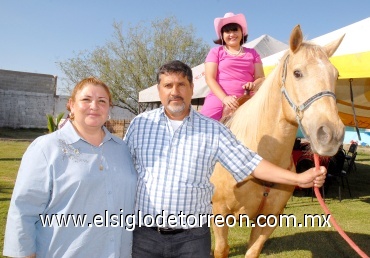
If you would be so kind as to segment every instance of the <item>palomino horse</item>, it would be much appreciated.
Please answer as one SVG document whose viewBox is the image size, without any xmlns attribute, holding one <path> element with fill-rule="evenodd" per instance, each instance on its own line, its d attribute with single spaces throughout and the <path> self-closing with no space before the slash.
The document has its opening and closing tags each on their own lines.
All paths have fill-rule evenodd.
<svg viewBox="0 0 370 258">
<path fill-rule="evenodd" d="M 343 38 L 323 47 L 304 42 L 300 27 L 296 26 L 293 30 L 290 37 L 290 48 L 283 57 L 281 62 L 267 78 L 255 96 L 238 108 L 227 123 L 231 130 L 242 143 L 260 155 L 265 159 L 281 167 L 295 172 L 291 156 L 297 130 L 299 124 L 311 144 L 311 148 L 313 152 L 323 156 L 331 156 L 335 154 L 342 143 L 344 135 L 344 126 L 339 117 L 334 93 L 338 72 L 328 59 L 337 49 Z M 295 187 L 279 184 L 271 184 L 258 180 L 252 176 L 248 176 L 244 181 L 237 183 L 230 173 L 218 163 L 211 178 L 216 190 L 212 200 L 213 206 L 213 214 L 220 214 L 226 217 L 232 213 L 237 219 L 240 214 L 247 215 L 251 220 L 260 214 L 278 216 L 283 210 Z M 258 257 L 265 242 L 276 227 L 260 227 L 255 223 L 251 233 L 247 252 L 245 257 Z M 228 257 L 229 249 L 227 240 L 228 232 L 228 226 L 213 225 L 215 240 L 214 257 Z"/>
</svg>

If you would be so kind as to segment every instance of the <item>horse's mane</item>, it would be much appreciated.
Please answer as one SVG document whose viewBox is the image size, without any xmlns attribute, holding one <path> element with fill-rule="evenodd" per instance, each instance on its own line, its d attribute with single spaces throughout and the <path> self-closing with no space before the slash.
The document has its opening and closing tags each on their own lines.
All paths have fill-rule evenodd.
<svg viewBox="0 0 370 258">
<path fill-rule="evenodd" d="M 248 101 L 239 107 L 234 113 L 230 119 L 226 124 L 233 132 L 238 139 L 245 144 L 245 136 L 252 137 L 256 140 L 260 124 L 264 122 L 261 118 L 263 111 L 269 106 L 271 101 L 278 101 L 277 98 L 281 98 L 280 90 L 281 78 L 284 62 L 290 52 L 288 49 L 285 54 L 281 58 L 279 62 L 272 72 L 267 77 L 255 95 Z M 315 44 L 307 42 L 303 42 L 300 47 L 303 54 L 300 58 L 308 59 L 308 55 L 314 56 L 320 54 L 326 54 L 321 47 Z M 274 87 L 275 83 L 279 83 L 278 87 Z"/>
<path fill-rule="evenodd" d="M 273 83 L 278 73 L 280 74 L 279 70 L 281 65 L 279 64 L 267 77 L 254 96 L 248 101 L 239 107 L 234 113 L 230 119 L 227 123 L 226 126 L 230 128 L 238 139 L 245 144 L 244 136 L 248 134 L 248 137 L 257 136 L 258 123 L 260 123 L 261 114 L 268 104 L 270 99 L 269 95 L 273 94 L 271 90 Z"/>
</svg>

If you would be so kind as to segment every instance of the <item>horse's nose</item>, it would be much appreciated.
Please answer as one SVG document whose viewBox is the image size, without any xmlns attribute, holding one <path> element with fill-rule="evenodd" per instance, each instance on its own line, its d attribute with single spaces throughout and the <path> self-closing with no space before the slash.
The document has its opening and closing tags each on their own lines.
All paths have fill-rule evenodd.
<svg viewBox="0 0 370 258">
<path fill-rule="evenodd" d="M 317 131 L 317 138 L 318 142 L 322 145 L 326 145 L 331 141 L 333 136 L 332 131 L 333 130 L 330 130 L 329 126 L 324 126 L 326 125 L 319 127 Z"/>
<path fill-rule="evenodd" d="M 323 125 L 318 128 L 316 134 L 316 138 L 320 146 L 322 146 L 322 151 L 334 152 L 334 155 L 337 150 L 336 146 L 342 143 L 343 142 L 344 134 L 344 125 L 342 126 L 339 125 L 334 128 L 334 126 L 330 124 L 326 125 Z"/>
<path fill-rule="evenodd" d="M 316 134 L 318 141 L 322 144 L 329 144 L 331 141 L 342 142 L 344 138 L 344 134 L 345 130 L 344 124 L 340 121 L 336 124 L 325 124 L 319 127 L 317 131 L 317 136 Z"/>
</svg>

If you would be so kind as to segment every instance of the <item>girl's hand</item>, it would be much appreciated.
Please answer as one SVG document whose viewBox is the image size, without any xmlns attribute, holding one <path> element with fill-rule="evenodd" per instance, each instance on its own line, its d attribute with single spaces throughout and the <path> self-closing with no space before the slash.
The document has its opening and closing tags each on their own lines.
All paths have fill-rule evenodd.
<svg viewBox="0 0 370 258">
<path fill-rule="evenodd" d="M 256 89 L 256 84 L 253 82 L 248 82 L 242 86 L 243 88 L 244 89 L 248 91 L 248 90 L 251 91 L 255 91 Z"/>
<path fill-rule="evenodd" d="M 224 106 L 230 108 L 228 109 L 234 110 L 238 108 L 239 106 L 239 104 L 236 99 L 236 96 L 227 96 L 222 99 L 222 102 Z"/>
</svg>

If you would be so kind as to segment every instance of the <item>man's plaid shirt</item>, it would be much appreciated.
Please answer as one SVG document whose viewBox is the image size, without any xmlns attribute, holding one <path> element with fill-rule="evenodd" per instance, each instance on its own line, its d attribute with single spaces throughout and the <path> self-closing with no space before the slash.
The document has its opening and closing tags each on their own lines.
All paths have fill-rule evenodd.
<svg viewBox="0 0 370 258">
<path fill-rule="evenodd" d="M 199 218 L 199 214 L 211 214 L 211 200 L 214 188 L 210 181 L 216 162 L 220 162 L 234 177 L 237 181 L 241 181 L 253 171 L 262 159 L 259 155 L 242 145 L 235 137 L 230 130 L 217 121 L 200 114 L 191 107 L 189 116 L 185 118 L 181 126 L 174 132 L 168 119 L 164 112 L 164 107 L 143 113 L 134 118 L 129 127 L 124 140 L 129 146 L 138 175 L 138 185 L 136 201 L 136 216 L 140 210 L 142 215 L 150 215 L 154 217 L 164 211 L 167 215 L 172 214 L 176 216 L 181 212 L 186 215 L 194 215 Z M 208 221 L 202 220 L 197 226 L 201 226 Z M 178 223 L 177 227 L 187 227 Z"/>
</svg>

